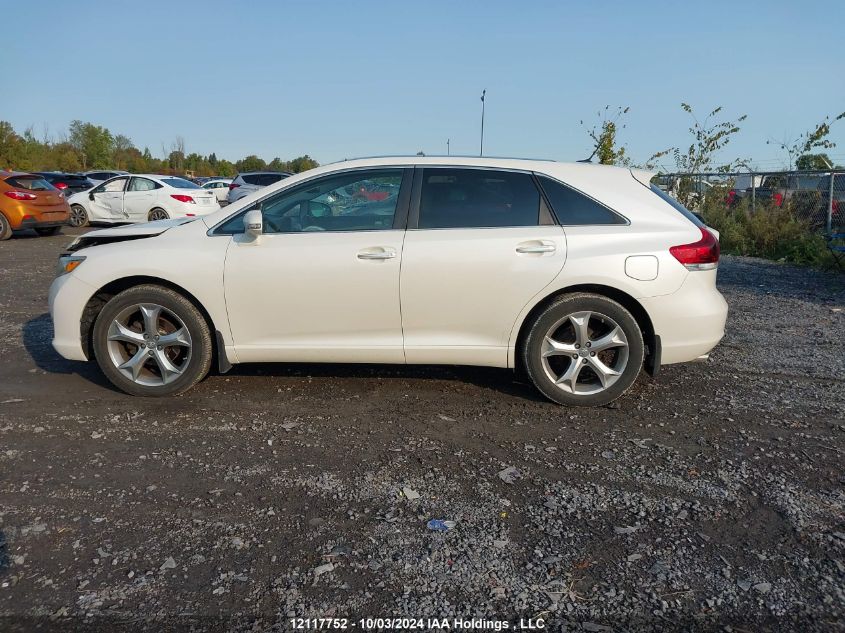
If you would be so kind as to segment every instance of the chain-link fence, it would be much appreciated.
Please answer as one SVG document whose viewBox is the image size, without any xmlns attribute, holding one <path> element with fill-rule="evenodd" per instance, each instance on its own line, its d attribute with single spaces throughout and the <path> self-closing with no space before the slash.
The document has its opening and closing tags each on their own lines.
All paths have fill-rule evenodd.
<svg viewBox="0 0 845 633">
<path fill-rule="evenodd" d="M 845 171 L 800 171 L 668 174 L 655 176 L 653 183 L 676 198 L 688 208 L 697 212 L 716 207 L 739 210 L 744 209 L 751 213 L 784 210 L 806 226 L 809 231 L 829 233 L 845 233 Z"/>
</svg>

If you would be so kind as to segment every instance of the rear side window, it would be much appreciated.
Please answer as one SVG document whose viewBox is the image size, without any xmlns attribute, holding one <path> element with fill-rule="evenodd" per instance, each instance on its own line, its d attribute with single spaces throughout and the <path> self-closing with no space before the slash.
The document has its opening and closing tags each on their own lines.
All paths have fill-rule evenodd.
<svg viewBox="0 0 845 633">
<path fill-rule="evenodd" d="M 261 186 L 261 176 L 258 174 L 248 174 L 246 175 L 242 175 L 241 178 L 245 183 L 250 185 Z"/>
<path fill-rule="evenodd" d="M 37 176 L 18 176 L 6 179 L 6 182 L 11 186 L 20 189 L 24 189 L 34 191 L 42 191 L 53 190 L 54 188 L 45 178 Z"/>
<path fill-rule="evenodd" d="M 128 190 L 137 192 L 144 191 L 150 191 L 160 187 L 161 186 L 149 179 L 138 177 L 133 177 Z"/>
<path fill-rule="evenodd" d="M 284 176 L 280 174 L 264 174 L 260 176 L 260 180 L 259 184 L 262 186 L 268 186 L 275 183 L 280 181 Z"/>
<path fill-rule="evenodd" d="M 538 174 L 539 181 L 560 224 L 565 226 L 588 225 L 608 225 L 627 224 L 627 220 L 597 201 L 555 180 Z M 664 195 L 658 187 L 652 187 Z"/>
<path fill-rule="evenodd" d="M 427 168 L 423 170 L 423 179 L 420 198 L 418 229 L 464 228 L 481 228 L 535 226 L 539 224 L 541 197 L 530 174 L 492 170 L 476 169 Z"/>
</svg>

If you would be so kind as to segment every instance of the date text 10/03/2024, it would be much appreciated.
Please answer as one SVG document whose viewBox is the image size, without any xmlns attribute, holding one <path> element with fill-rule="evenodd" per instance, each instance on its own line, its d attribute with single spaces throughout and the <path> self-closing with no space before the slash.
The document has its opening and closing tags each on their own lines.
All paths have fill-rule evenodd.
<svg viewBox="0 0 845 633">
<path fill-rule="evenodd" d="M 479 618 L 468 619 L 456 618 L 452 619 L 444 618 L 382 618 L 361 618 L 353 621 L 347 618 L 291 618 L 290 623 L 293 630 L 342 630 L 355 628 L 363 630 L 395 630 L 399 631 L 428 630 L 491 631 L 514 630 L 545 630 L 545 621 L 541 618 L 521 618 L 516 622 L 505 620 L 490 620 Z"/>
</svg>

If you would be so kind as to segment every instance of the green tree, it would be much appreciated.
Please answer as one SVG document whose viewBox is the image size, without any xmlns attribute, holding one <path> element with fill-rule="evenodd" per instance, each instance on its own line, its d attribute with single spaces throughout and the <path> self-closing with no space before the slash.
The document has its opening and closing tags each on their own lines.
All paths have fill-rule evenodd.
<svg viewBox="0 0 845 633">
<path fill-rule="evenodd" d="M 593 143 L 593 150 L 587 161 L 591 161 L 593 157 L 597 156 L 600 164 L 610 165 L 627 164 L 626 148 L 617 144 L 617 132 L 626 127 L 622 119 L 630 111 L 629 107 L 617 107 L 614 111 L 609 105 L 597 114 L 599 122 L 586 131 Z M 585 127 L 583 119 L 580 124 Z"/>
<path fill-rule="evenodd" d="M 796 162 L 796 169 L 801 170 L 820 170 L 829 169 L 834 165 L 826 153 L 809 153 L 800 155 Z"/>
<path fill-rule="evenodd" d="M 833 149 L 837 144 L 829 140 L 831 125 L 845 117 L 845 111 L 832 119 L 827 115 L 822 122 L 790 141 L 785 140 L 778 142 L 771 139 L 767 140 L 767 144 L 774 144 L 787 153 L 788 159 L 788 169 L 793 169 L 793 162 L 798 169 L 802 169 L 797 162 L 806 155 L 811 155 L 814 149 Z M 822 169 L 829 168 L 828 164 L 815 168 Z M 810 161 L 815 159 L 805 159 L 805 164 Z M 827 154 L 820 154 L 826 158 Z"/>
<path fill-rule="evenodd" d="M 288 170 L 294 173 L 297 173 L 318 167 L 319 163 L 306 154 L 306 155 L 295 158 L 289 161 L 287 166 Z"/>
<path fill-rule="evenodd" d="M 238 172 L 242 172 L 259 171 L 267 169 L 267 163 L 262 159 L 255 155 L 250 155 L 235 163 L 235 166 Z"/>
<path fill-rule="evenodd" d="M 110 167 L 113 151 L 113 137 L 108 129 L 100 126 L 74 119 L 69 126 L 69 141 L 80 157 L 83 168 L 106 168 Z"/>
</svg>

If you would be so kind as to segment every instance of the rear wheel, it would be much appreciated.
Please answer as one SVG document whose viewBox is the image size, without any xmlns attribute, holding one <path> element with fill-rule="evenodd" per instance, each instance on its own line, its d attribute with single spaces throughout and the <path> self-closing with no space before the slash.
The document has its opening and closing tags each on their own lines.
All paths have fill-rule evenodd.
<svg viewBox="0 0 845 633">
<path fill-rule="evenodd" d="M 560 404 L 583 406 L 600 406 L 608 404 L 625 393 L 635 382 L 644 361 L 644 344 L 640 328 L 631 313 L 620 304 L 604 296 L 585 293 L 576 293 L 561 297 L 546 308 L 536 317 L 530 327 L 522 350 L 524 365 L 533 383 L 546 397 Z"/>
<path fill-rule="evenodd" d="M 12 235 L 12 231 L 11 226 L 9 222 L 1 212 L 0 215 L 0 241 L 2 241 L 10 239 Z"/>
<path fill-rule="evenodd" d="M 43 237 L 57 235 L 61 230 L 61 226 L 56 226 L 54 227 L 45 227 L 35 228 L 35 230 L 38 235 Z"/>
<path fill-rule="evenodd" d="M 85 208 L 77 204 L 71 206 L 69 219 L 68 221 L 70 225 L 75 228 L 85 227 L 90 222 Z"/>
<path fill-rule="evenodd" d="M 149 212 L 148 217 L 148 221 L 164 220 L 169 219 L 169 215 L 164 209 L 158 208 L 154 208 Z"/>
<path fill-rule="evenodd" d="M 207 323 L 196 307 L 182 295 L 170 289 L 153 285 L 141 285 L 127 290 L 110 299 L 97 317 L 93 332 L 93 346 L 96 359 L 103 372 L 116 387 L 132 395 L 143 396 L 166 396 L 184 392 L 201 380 L 211 368 L 212 342 Z"/>
</svg>

